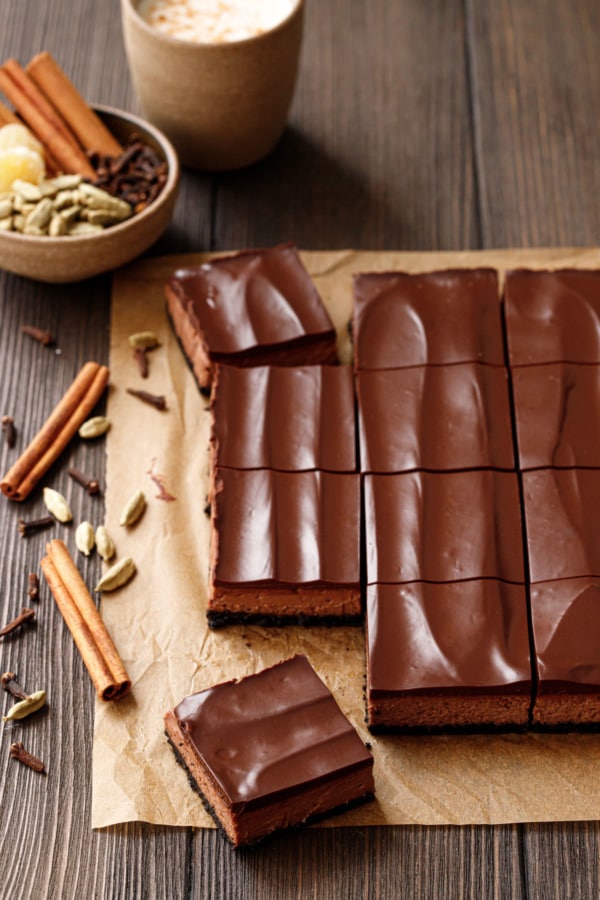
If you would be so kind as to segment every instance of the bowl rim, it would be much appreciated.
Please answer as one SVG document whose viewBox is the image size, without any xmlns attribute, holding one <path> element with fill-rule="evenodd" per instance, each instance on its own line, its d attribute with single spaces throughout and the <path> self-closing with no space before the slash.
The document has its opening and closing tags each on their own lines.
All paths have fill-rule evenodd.
<svg viewBox="0 0 600 900">
<path fill-rule="evenodd" d="M 49 249 L 60 246 L 61 248 L 81 246 L 91 242 L 98 242 L 128 230 L 154 215 L 157 210 L 170 198 L 178 183 L 180 171 L 179 160 L 175 149 L 164 133 L 146 120 L 132 113 L 107 105 L 94 103 L 90 105 L 93 110 L 101 115 L 108 115 L 124 120 L 135 128 L 147 132 L 161 149 L 168 167 L 167 179 L 160 194 L 142 211 L 131 216 L 125 220 L 93 234 L 83 235 L 65 235 L 54 237 L 43 235 L 28 235 L 15 231 L 0 231 L 0 241 L 14 241 L 24 244 L 38 245 Z"/>
</svg>

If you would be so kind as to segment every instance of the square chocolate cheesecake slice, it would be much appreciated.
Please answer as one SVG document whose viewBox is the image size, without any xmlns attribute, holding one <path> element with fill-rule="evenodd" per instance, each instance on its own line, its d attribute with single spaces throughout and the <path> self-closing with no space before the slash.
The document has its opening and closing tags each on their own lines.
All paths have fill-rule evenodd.
<svg viewBox="0 0 600 900">
<path fill-rule="evenodd" d="M 319 470 L 353 472 L 357 470 L 353 374 L 350 366 L 318 366 L 237 368 L 233 366 L 218 365 L 212 391 L 211 410 L 212 414 L 211 457 L 212 468 L 269 468 L 286 471 Z"/>
<path fill-rule="evenodd" d="M 533 725 L 551 729 L 588 725 L 600 725 L 600 578 L 573 578 L 536 584 L 531 587 L 531 614 L 538 679 L 537 691 L 533 711 Z"/>
<path fill-rule="evenodd" d="M 209 810 L 235 847 L 256 843 L 275 831 L 304 823 L 369 799 L 374 796 L 373 757 L 305 656 L 297 656 L 241 680 L 223 683 L 186 698 L 165 716 L 166 732 L 177 756 L 187 770 L 191 783 L 200 793 Z"/>
<path fill-rule="evenodd" d="M 410 366 L 441 365 L 476 361 L 499 366 L 505 363 L 498 278 L 495 269 L 457 269 L 419 274 L 399 272 L 359 274 L 354 279 L 353 336 L 356 370 L 402 368 Z"/>
<path fill-rule="evenodd" d="M 552 271 L 521 270 L 508 271 L 505 282 L 504 301 L 509 360 L 511 366 L 562 362 L 600 364 L 600 270 L 565 269 Z"/>
<path fill-rule="evenodd" d="M 210 582 L 207 616 L 211 626 L 248 621 L 270 624 L 290 622 L 328 624 L 359 623 L 361 615 L 360 566 L 360 496 L 359 475 L 318 471 L 280 472 L 271 469 L 243 470 L 217 469 L 211 508 Z"/>
<path fill-rule="evenodd" d="M 367 722 L 373 730 L 381 728 L 409 731 L 479 730 L 525 728 L 529 718 L 532 682 L 525 586 L 480 579 L 449 584 L 368 585 L 367 594 Z"/>
<path fill-rule="evenodd" d="M 236 366 L 334 364 L 338 362 L 335 329 L 319 295 L 294 246 L 286 244 L 272 248 L 249 250 L 216 259 L 198 266 L 176 270 L 166 284 L 167 310 L 175 332 L 200 388 L 205 390 L 210 386 L 216 362 L 225 362 Z"/>
<path fill-rule="evenodd" d="M 483 469 L 461 472 L 417 472 L 387 475 L 364 475 L 364 486 L 367 583 L 399 584 L 413 581 L 449 582 L 489 578 L 520 584 L 525 582 L 519 490 L 516 473 Z"/>
<path fill-rule="evenodd" d="M 581 577 L 600 577 L 600 529 L 598 525 L 598 511 L 600 507 L 600 469 L 540 469 L 522 474 L 530 577 L 531 583 Z"/>
<path fill-rule="evenodd" d="M 447 471 L 479 468 L 514 469 L 514 454 L 509 399 L 508 374 L 504 367 L 488 366 L 477 363 L 463 363 L 450 366 L 421 366 L 401 369 L 361 371 L 356 374 L 358 400 L 361 472 L 392 473 L 420 469 Z"/>
<path fill-rule="evenodd" d="M 516 367 L 511 372 L 520 470 L 541 468 L 600 468 L 600 365 L 555 363 Z"/>
</svg>

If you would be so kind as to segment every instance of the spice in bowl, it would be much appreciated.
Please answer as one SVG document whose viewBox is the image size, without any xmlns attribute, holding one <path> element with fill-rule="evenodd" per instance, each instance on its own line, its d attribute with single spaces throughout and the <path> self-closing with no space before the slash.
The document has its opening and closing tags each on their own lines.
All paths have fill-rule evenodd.
<svg viewBox="0 0 600 900">
<path fill-rule="evenodd" d="M 157 198 L 167 181 L 168 167 L 163 158 L 135 133 L 124 148 L 98 116 L 87 104 L 51 56 L 44 52 L 39 54 L 23 69 L 16 60 L 7 60 L 0 68 L 0 88 L 25 123 L 21 122 L 6 106 L 0 103 L 0 231 L 14 231 L 33 236 L 80 236 L 101 231 L 140 212 Z"/>
</svg>

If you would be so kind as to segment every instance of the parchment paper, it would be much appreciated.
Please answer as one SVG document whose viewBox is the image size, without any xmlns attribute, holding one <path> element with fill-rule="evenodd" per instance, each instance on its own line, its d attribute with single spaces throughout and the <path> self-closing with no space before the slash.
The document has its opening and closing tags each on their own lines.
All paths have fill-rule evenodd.
<svg viewBox="0 0 600 900">
<path fill-rule="evenodd" d="M 117 274 L 114 281 L 110 355 L 111 385 L 108 414 L 113 423 L 107 439 L 107 524 L 116 541 L 119 556 L 132 555 L 140 570 L 131 584 L 102 600 L 102 614 L 133 680 L 132 695 L 117 704 L 97 702 L 94 733 L 92 825 L 96 827 L 137 820 L 166 825 L 209 827 L 213 825 L 164 738 L 162 715 L 186 695 L 226 679 L 249 674 L 298 652 L 305 652 L 375 755 L 376 801 L 323 824 L 334 825 L 481 823 L 593 819 L 600 818 L 600 735 L 537 735 L 405 737 L 371 737 L 363 724 L 364 642 L 361 628 L 286 628 L 232 627 L 211 633 L 205 622 L 209 526 L 205 513 L 209 413 L 165 318 L 163 283 L 176 266 L 198 262 L 206 257 L 189 255 L 139 262 Z M 381 252 L 307 252 L 302 255 L 338 328 L 342 357 L 349 362 L 350 348 L 345 328 L 351 311 L 351 276 L 354 272 L 397 269 L 421 271 L 452 266 L 492 265 L 501 271 L 509 267 L 600 267 L 600 249 L 421 253 Z M 158 332 L 162 346 L 150 355 L 150 378 L 141 380 L 126 340 L 130 333 L 148 328 Z M 146 492 L 149 507 L 139 524 L 127 532 L 117 524 L 121 508 L 138 487 Z M 168 411 L 161 413 L 126 394 L 125 387 L 136 387 L 167 395 Z M 147 473 L 154 461 L 154 472 L 161 475 L 176 500 L 169 503 L 156 498 L 157 490 Z"/>
</svg>

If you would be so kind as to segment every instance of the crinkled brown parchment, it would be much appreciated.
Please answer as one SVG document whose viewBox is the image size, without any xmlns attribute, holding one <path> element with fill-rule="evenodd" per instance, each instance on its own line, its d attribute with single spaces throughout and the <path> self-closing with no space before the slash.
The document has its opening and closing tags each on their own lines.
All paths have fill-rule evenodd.
<svg viewBox="0 0 600 900">
<path fill-rule="evenodd" d="M 116 704 L 96 704 L 93 760 L 93 827 L 138 820 L 165 825 L 209 827 L 213 824 L 173 756 L 163 733 L 162 714 L 189 693 L 226 679 L 249 674 L 297 652 L 306 653 L 364 739 L 372 742 L 378 800 L 329 821 L 327 825 L 496 823 L 527 821 L 594 819 L 600 818 L 600 735 L 528 735 L 444 737 L 370 737 L 363 722 L 364 644 L 362 628 L 286 628 L 232 627 L 211 633 L 205 620 L 209 528 L 205 508 L 209 414 L 166 320 L 162 284 L 177 266 L 203 260 L 200 255 L 142 261 L 115 276 L 111 330 L 109 415 L 113 423 L 107 439 L 107 525 L 116 539 L 119 555 L 132 555 L 140 568 L 137 577 L 124 589 L 102 600 L 102 614 L 134 682 L 131 696 Z M 600 266 L 600 250 L 567 250 L 413 253 L 389 252 L 307 252 L 302 255 L 338 328 L 342 357 L 349 362 L 350 348 L 346 327 L 351 311 L 351 274 L 360 271 L 399 269 L 421 271 L 457 266 L 492 265 L 502 270 L 512 267 Z M 154 329 L 163 345 L 150 356 L 150 379 L 141 381 L 126 340 L 130 332 Z M 147 492 L 148 509 L 138 525 L 126 532 L 117 524 L 121 507 L 137 487 Z M 161 413 L 126 394 L 125 387 L 141 387 L 167 396 L 168 411 Z M 155 498 L 158 491 L 147 473 L 153 466 L 177 500 L 170 503 Z"/>
</svg>

